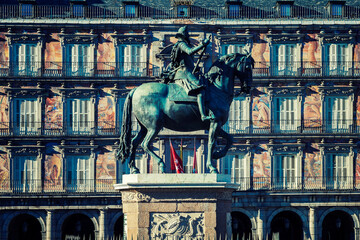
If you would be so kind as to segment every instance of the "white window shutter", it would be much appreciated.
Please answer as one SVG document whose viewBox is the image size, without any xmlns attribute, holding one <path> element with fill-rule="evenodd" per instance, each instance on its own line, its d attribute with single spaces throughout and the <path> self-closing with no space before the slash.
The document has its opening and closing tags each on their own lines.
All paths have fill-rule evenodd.
<svg viewBox="0 0 360 240">
<path fill-rule="evenodd" d="M 286 58 L 285 60 L 286 52 L 286 45 L 282 44 L 283 45 L 279 45 L 278 50 L 278 67 L 279 75 L 283 75 L 285 70 L 286 64 L 285 66 L 286 62 Z"/>
<path fill-rule="evenodd" d="M 25 73 L 26 67 L 26 45 L 24 44 L 20 44 L 19 47 L 19 60 L 18 64 L 19 66 L 18 68 L 19 74 L 23 75 Z"/>
<path fill-rule="evenodd" d="M 141 70 L 141 76 L 146 76 L 147 74 L 147 45 L 145 44 L 140 46 L 140 54 Z"/>
<path fill-rule="evenodd" d="M 332 75 L 336 74 L 337 62 L 337 45 L 335 44 L 330 44 L 329 49 L 329 72 L 330 70 L 329 74 Z"/>
<path fill-rule="evenodd" d="M 71 45 L 71 62 L 72 74 L 76 76 L 78 75 L 79 67 L 79 45 L 75 44 L 77 45 Z"/>
</svg>

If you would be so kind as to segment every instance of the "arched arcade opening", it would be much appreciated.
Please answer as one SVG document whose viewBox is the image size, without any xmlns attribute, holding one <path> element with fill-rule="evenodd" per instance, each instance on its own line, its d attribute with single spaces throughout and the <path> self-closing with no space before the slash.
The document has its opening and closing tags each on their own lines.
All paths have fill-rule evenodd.
<svg viewBox="0 0 360 240">
<path fill-rule="evenodd" d="M 40 240 L 42 239 L 41 226 L 39 220 L 34 217 L 28 214 L 22 214 L 15 217 L 11 221 L 9 225 L 8 232 L 8 239 L 11 240 L 20 240 L 27 239 L 36 240 Z"/>
<path fill-rule="evenodd" d="M 274 217 L 271 223 L 271 230 L 269 239 L 272 240 L 286 240 L 290 239 L 295 240 L 303 240 L 303 225 L 301 219 L 295 212 L 289 211 L 283 211 L 285 212 L 281 212 Z"/>
<path fill-rule="evenodd" d="M 62 235 L 61 239 L 64 240 L 76 239 L 87 240 L 94 240 L 95 238 L 95 228 L 93 223 L 89 217 L 83 214 L 73 214 L 65 219 L 65 220 L 62 227 Z"/>
<path fill-rule="evenodd" d="M 331 212 L 325 216 L 325 217 L 322 224 L 322 239 L 325 240 L 353 240 L 355 239 L 354 232 L 354 222 L 350 214 L 340 210 L 336 210 L 336 211 Z"/>
<path fill-rule="evenodd" d="M 239 212 L 233 212 L 231 213 L 232 219 L 232 235 L 233 239 L 238 239 L 249 240 L 253 239 L 252 236 L 252 226 L 251 221 L 249 217 L 243 213 Z"/>
</svg>

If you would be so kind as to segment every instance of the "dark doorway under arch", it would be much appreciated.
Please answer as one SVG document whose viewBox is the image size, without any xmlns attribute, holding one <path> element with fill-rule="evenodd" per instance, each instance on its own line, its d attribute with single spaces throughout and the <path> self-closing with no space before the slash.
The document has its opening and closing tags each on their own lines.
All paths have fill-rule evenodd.
<svg viewBox="0 0 360 240">
<path fill-rule="evenodd" d="M 291 211 L 285 211 L 280 213 L 275 216 L 271 223 L 271 227 L 270 240 L 289 240 L 287 239 L 296 240 L 303 240 L 303 225 L 300 217 L 295 213 Z"/>
<path fill-rule="evenodd" d="M 124 215 L 123 215 L 118 218 L 119 219 L 115 222 L 114 229 L 114 240 L 118 240 L 123 239 L 124 235 Z"/>
<path fill-rule="evenodd" d="M 11 240 L 21 240 L 25 239 L 40 240 L 42 239 L 41 228 L 41 226 L 38 220 L 34 217 L 28 214 L 21 214 L 12 219 L 9 225 L 9 228 L 8 233 L 9 231 L 8 239 Z"/>
<path fill-rule="evenodd" d="M 337 210 L 327 214 L 323 221 L 322 226 L 322 239 L 325 240 L 351 240 L 355 239 L 354 234 L 354 223 L 352 217 L 347 213 L 343 211 Z"/>
<path fill-rule="evenodd" d="M 81 214 L 76 214 L 69 216 L 64 222 L 62 228 L 62 240 L 69 240 L 78 239 L 78 238 L 82 240 L 94 240 L 95 238 L 95 230 L 94 225 L 90 218 L 88 216 Z"/>
<path fill-rule="evenodd" d="M 238 239 L 251 240 L 252 238 L 252 226 L 251 221 L 248 216 L 240 212 L 233 212 L 231 213 L 232 219 L 232 231 L 233 239 Z"/>
</svg>

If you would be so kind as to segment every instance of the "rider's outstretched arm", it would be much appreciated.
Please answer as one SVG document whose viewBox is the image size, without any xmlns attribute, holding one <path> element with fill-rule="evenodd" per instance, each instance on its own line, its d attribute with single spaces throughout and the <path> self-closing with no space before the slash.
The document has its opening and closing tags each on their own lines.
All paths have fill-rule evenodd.
<svg viewBox="0 0 360 240">
<path fill-rule="evenodd" d="M 199 45 L 192 48 L 186 43 L 185 42 L 181 42 L 179 45 L 179 48 L 183 51 L 189 55 L 193 55 L 194 54 L 200 50 L 204 47 L 206 46 L 206 45 L 202 43 Z"/>
</svg>

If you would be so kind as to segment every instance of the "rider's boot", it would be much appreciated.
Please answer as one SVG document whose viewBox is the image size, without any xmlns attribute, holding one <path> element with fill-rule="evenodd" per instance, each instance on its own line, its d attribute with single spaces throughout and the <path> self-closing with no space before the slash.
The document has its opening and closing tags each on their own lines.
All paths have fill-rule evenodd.
<svg viewBox="0 0 360 240">
<path fill-rule="evenodd" d="M 209 120 L 213 120 L 214 118 L 215 117 L 211 115 L 207 116 L 206 117 L 205 110 L 205 102 L 203 96 L 203 91 L 201 91 L 197 96 L 197 101 L 199 109 L 200 114 L 201 116 L 201 120 L 204 121 Z"/>
</svg>

